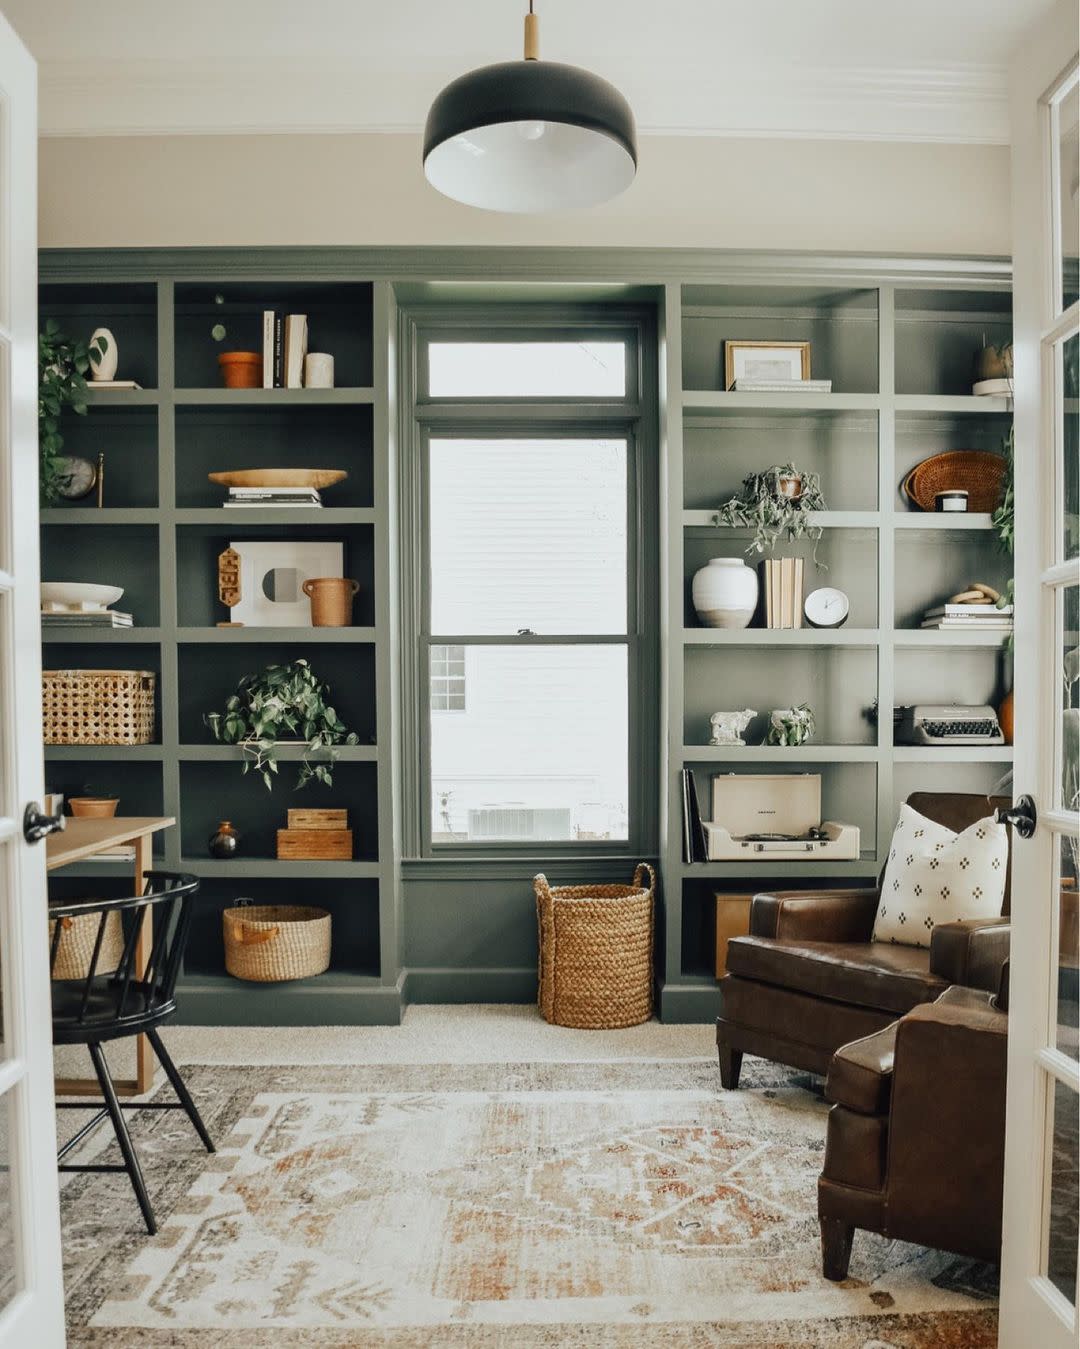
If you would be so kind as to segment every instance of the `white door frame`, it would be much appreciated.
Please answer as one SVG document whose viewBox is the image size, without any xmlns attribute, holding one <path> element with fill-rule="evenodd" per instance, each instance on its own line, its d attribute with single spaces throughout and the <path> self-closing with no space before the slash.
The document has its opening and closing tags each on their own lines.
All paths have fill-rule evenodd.
<svg viewBox="0 0 1080 1349">
<path fill-rule="evenodd" d="M 1058 201 L 1053 193 L 1052 101 L 1076 62 L 1077 28 L 1074 0 L 1062 0 L 1028 32 L 1013 59 L 1010 82 L 1014 274 L 1014 366 L 1016 443 L 1015 792 L 1034 797 L 1040 821 L 1032 839 L 1014 838 L 1013 858 L 1006 1144 L 1000 1330 L 1001 1349 L 1076 1349 L 1076 1310 L 1043 1273 L 1052 1116 L 1049 1106 L 1055 1082 L 1076 1091 L 1080 1078 L 1076 1062 L 1056 1048 L 1059 913 L 1054 869 L 1064 833 L 1076 826 L 1072 814 L 1053 810 L 1062 767 L 1055 761 L 1055 735 L 1062 709 L 1061 654 L 1055 609 L 1063 584 L 1080 579 L 1080 563 L 1061 561 L 1060 392 L 1055 393 L 1054 345 L 1076 325 L 1076 305 L 1062 317 Z"/>
<path fill-rule="evenodd" d="M 24 804 L 43 799 L 41 714 L 38 526 L 37 367 L 37 66 L 7 22 L 0 15 L 0 936 L 5 1044 L 0 1062 L 0 1109 L 9 1113 L 0 1135 L 6 1143 L 11 1205 L 0 1240 L 13 1242 L 15 1293 L 0 1312 L 0 1345 L 52 1349 L 65 1343 L 56 1161 L 44 847 L 25 843 L 22 822 Z"/>
</svg>

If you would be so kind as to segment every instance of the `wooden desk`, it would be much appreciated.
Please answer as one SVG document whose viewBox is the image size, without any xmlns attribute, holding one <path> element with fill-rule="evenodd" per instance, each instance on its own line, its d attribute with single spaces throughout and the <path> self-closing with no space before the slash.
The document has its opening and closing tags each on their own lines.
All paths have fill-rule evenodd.
<svg viewBox="0 0 1080 1349">
<path fill-rule="evenodd" d="M 132 896 L 143 893 L 145 873 L 152 869 L 152 834 L 175 824 L 174 817 L 117 817 L 99 819 L 67 818 L 65 830 L 48 835 L 46 839 L 46 870 L 53 871 L 118 846 L 134 846 Z M 136 1037 L 136 1074 L 134 1079 L 117 1079 L 115 1084 L 118 1095 L 131 1096 L 148 1091 L 153 1081 L 153 1067 L 149 1045 L 144 1034 Z M 100 1090 L 97 1080 L 61 1078 L 54 1083 L 58 1095 L 99 1096 Z M 150 925 L 146 915 L 136 949 L 137 968 L 142 972 L 149 954 Z"/>
</svg>

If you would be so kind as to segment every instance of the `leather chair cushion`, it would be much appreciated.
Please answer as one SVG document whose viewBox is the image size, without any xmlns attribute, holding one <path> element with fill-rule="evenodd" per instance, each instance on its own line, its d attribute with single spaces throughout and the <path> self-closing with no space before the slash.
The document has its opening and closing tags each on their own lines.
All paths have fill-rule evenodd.
<svg viewBox="0 0 1080 1349">
<path fill-rule="evenodd" d="M 810 942 L 797 942 L 755 937 L 738 937 L 728 942 L 727 973 L 775 986 L 799 990 L 817 997 L 902 1014 L 922 1002 L 932 1002 L 947 986 L 946 981 L 930 973 L 928 949 L 886 944 Z"/>
<path fill-rule="evenodd" d="M 896 1022 L 881 1031 L 841 1047 L 834 1056 L 829 1067 L 825 1091 L 826 1099 L 865 1115 L 885 1115 L 888 1111 L 893 1069 L 896 1035 Z"/>
<path fill-rule="evenodd" d="M 822 1176 L 835 1183 L 875 1191 L 884 1189 L 887 1130 L 887 1117 L 861 1114 L 837 1104 L 828 1115 L 825 1155 Z"/>
</svg>

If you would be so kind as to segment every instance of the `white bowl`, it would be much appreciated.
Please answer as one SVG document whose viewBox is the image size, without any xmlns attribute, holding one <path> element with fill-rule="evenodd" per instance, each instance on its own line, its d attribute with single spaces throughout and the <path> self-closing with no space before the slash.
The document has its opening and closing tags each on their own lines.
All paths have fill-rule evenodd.
<svg viewBox="0 0 1080 1349">
<path fill-rule="evenodd" d="M 101 611 L 121 598 L 124 592 L 122 587 L 83 583 L 59 582 L 42 582 L 40 588 L 42 609 L 48 611 L 79 611 L 88 612 Z"/>
</svg>

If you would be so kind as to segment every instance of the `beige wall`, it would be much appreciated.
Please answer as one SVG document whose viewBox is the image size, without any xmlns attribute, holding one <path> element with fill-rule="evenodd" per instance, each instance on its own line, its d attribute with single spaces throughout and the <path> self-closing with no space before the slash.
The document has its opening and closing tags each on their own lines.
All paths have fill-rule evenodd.
<svg viewBox="0 0 1080 1349">
<path fill-rule="evenodd" d="M 42 139 L 40 159 L 41 246 L 342 245 L 552 245 L 783 249 L 985 255 L 1009 254 L 1008 151 L 1005 147 L 867 142 L 647 137 L 641 142 L 639 179 L 621 199 L 585 214 L 518 218 L 471 210 L 444 199 L 428 187 L 421 173 L 419 137 L 396 135 L 203 136 Z"/>
</svg>

